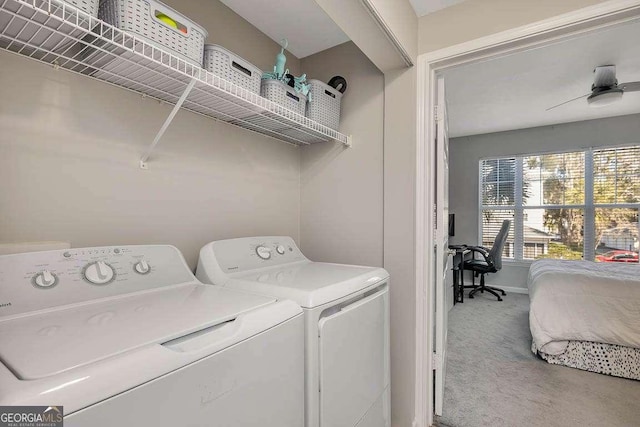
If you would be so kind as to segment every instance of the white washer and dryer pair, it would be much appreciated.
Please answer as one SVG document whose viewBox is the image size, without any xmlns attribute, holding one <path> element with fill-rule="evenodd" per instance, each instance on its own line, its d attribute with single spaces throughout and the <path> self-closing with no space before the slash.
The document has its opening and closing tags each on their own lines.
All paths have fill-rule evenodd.
<svg viewBox="0 0 640 427">
<path fill-rule="evenodd" d="M 295 303 L 199 283 L 178 250 L 170 246 L 117 246 L 40 252 L 0 256 L 0 406 L 43 406 L 43 411 L 63 405 L 65 427 L 94 427 L 119 426 L 298 427 L 304 425 L 304 327 L 302 311 Z"/>
<path fill-rule="evenodd" d="M 380 268 L 313 262 L 304 256 L 290 237 L 252 237 L 211 242 L 201 249 L 196 275 L 202 282 L 295 302 L 303 309 L 305 321 L 305 427 L 390 427 L 389 350 L 389 313 L 388 272 Z"/>
</svg>

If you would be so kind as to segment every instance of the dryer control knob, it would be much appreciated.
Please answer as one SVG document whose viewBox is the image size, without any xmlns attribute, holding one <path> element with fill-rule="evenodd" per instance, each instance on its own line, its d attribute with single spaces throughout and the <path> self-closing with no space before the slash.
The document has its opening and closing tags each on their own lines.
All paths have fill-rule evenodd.
<svg viewBox="0 0 640 427">
<path fill-rule="evenodd" d="M 135 264 L 134 269 L 137 273 L 142 274 L 146 274 L 150 272 L 150 267 L 148 263 L 144 260 L 142 260 Z"/>
<path fill-rule="evenodd" d="M 276 248 L 277 253 L 281 255 L 284 255 L 285 251 L 285 247 L 282 245 L 278 245 Z"/>
<path fill-rule="evenodd" d="M 84 271 L 84 275 L 85 279 L 91 283 L 96 284 L 106 284 L 112 281 L 115 277 L 115 273 L 112 267 L 103 261 L 98 261 L 89 264 L 85 267 Z"/>
<path fill-rule="evenodd" d="M 43 271 L 35 275 L 33 279 L 33 283 L 37 286 L 41 288 L 49 288 L 57 283 L 57 277 L 48 270 L 43 270 Z"/>
<path fill-rule="evenodd" d="M 266 260 L 271 258 L 271 249 L 268 248 L 264 246 L 260 245 L 261 246 L 256 247 L 256 254 L 262 259 Z"/>
</svg>

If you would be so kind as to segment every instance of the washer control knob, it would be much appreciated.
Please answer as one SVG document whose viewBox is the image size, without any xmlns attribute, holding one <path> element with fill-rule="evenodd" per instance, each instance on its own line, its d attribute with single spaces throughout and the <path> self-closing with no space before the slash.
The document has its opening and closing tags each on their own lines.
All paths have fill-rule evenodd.
<svg viewBox="0 0 640 427">
<path fill-rule="evenodd" d="M 271 258 L 271 249 L 268 248 L 264 246 L 260 245 L 261 246 L 256 247 L 256 254 L 262 259 L 267 260 Z"/>
<path fill-rule="evenodd" d="M 135 264 L 134 269 L 137 273 L 142 274 L 146 274 L 150 272 L 150 267 L 148 263 L 144 260 L 142 260 Z"/>
<path fill-rule="evenodd" d="M 85 267 L 84 271 L 84 275 L 85 279 L 91 283 L 96 284 L 106 284 L 112 281 L 115 277 L 115 273 L 112 267 L 103 261 L 98 261 L 89 264 Z"/>
<path fill-rule="evenodd" d="M 57 277 L 48 270 L 43 270 L 43 271 L 35 275 L 33 280 L 36 286 L 43 288 L 49 288 L 57 283 Z"/>
<path fill-rule="evenodd" d="M 285 247 L 282 245 L 278 245 L 276 248 L 277 253 L 281 255 L 284 255 L 285 251 Z"/>
</svg>

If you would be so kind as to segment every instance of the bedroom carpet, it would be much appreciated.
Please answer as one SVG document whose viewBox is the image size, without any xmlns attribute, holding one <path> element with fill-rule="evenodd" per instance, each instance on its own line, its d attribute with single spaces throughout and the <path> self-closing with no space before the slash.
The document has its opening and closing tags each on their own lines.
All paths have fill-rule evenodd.
<svg viewBox="0 0 640 427">
<path fill-rule="evenodd" d="M 453 307 L 449 313 L 448 345 L 443 416 L 438 419 L 440 425 L 454 427 L 506 426 L 511 427 L 547 427 L 592 426 L 623 427 L 640 425 L 640 381 L 612 377 L 551 364 L 539 359 L 530 351 L 531 339 L 528 323 L 528 295 L 508 294 L 502 302 L 481 294 Z"/>
</svg>

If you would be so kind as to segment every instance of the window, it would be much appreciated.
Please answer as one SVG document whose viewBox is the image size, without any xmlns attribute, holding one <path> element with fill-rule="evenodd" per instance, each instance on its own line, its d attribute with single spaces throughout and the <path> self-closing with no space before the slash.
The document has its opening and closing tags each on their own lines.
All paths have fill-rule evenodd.
<svg viewBox="0 0 640 427">
<path fill-rule="evenodd" d="M 482 245 L 490 247 L 504 220 L 513 218 L 515 213 L 514 209 L 516 194 L 516 178 L 517 172 L 516 159 L 492 159 L 481 162 L 482 208 L 481 212 L 482 230 Z M 506 240 L 503 257 L 508 258 L 514 258 L 514 235 L 512 227 Z"/>
<path fill-rule="evenodd" d="M 595 260 L 601 262 L 638 262 L 638 211 L 640 207 L 640 146 L 635 146 L 560 153 L 555 153 L 484 160 L 480 162 L 480 199 L 481 245 L 491 246 L 504 219 L 512 219 L 512 225 L 503 256 L 516 260 L 530 260 L 546 258 Z"/>
</svg>

